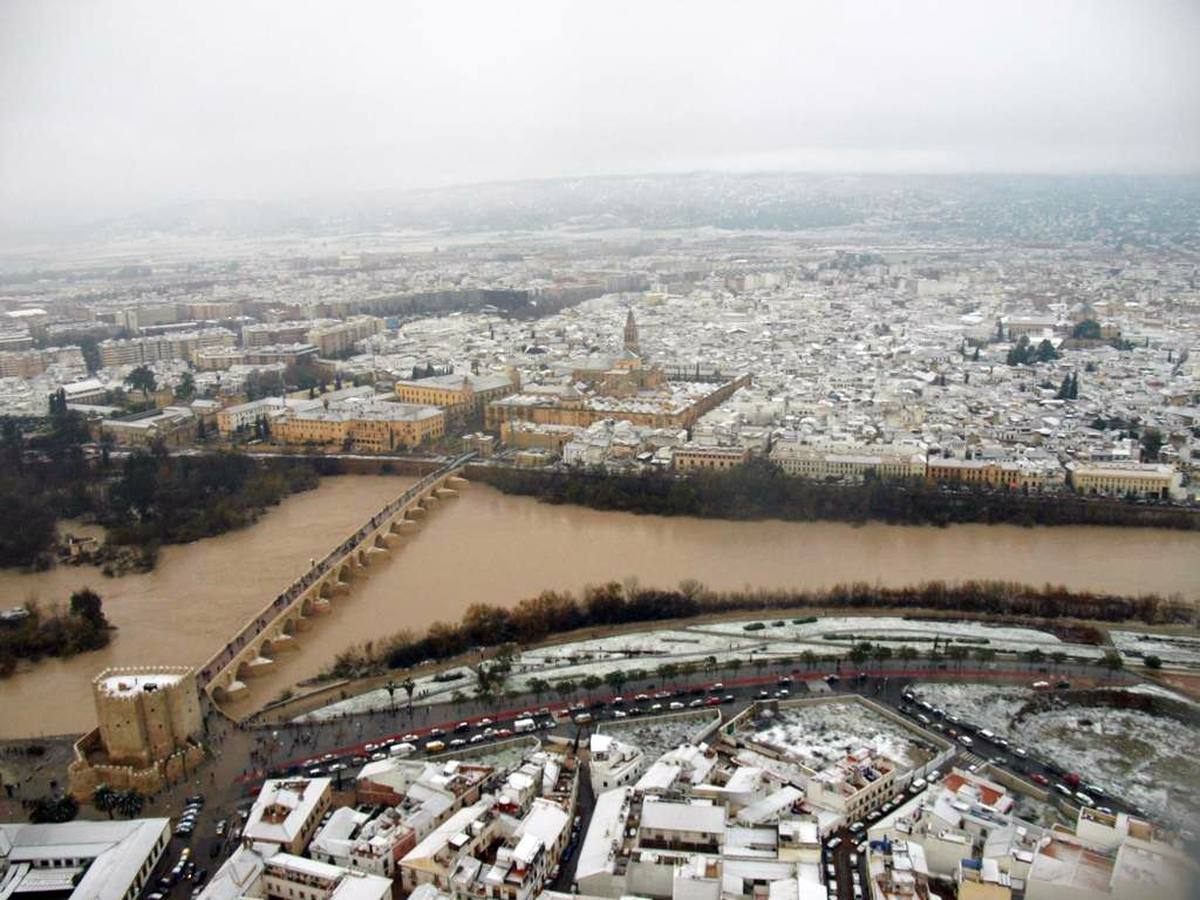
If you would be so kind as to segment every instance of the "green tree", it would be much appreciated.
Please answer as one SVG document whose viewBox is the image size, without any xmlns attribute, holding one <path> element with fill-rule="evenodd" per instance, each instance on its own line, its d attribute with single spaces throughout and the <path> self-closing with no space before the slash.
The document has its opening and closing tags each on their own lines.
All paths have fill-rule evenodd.
<svg viewBox="0 0 1200 900">
<path fill-rule="evenodd" d="M 94 591 L 89 588 L 82 588 L 71 595 L 69 603 L 70 613 L 83 619 L 99 627 L 107 627 L 108 623 L 103 612 L 101 597 Z"/>
<path fill-rule="evenodd" d="M 108 784 L 100 783 L 94 790 L 92 796 L 92 805 L 99 812 L 107 813 L 109 818 L 112 819 L 115 807 L 115 801 L 116 793 Z"/>
<path fill-rule="evenodd" d="M 918 654 L 917 650 L 911 646 L 907 645 L 903 645 L 897 649 L 897 653 L 898 657 L 906 662 L 912 661 L 917 658 Z"/>
<path fill-rule="evenodd" d="M 1144 462 L 1153 462 L 1157 460 L 1161 449 L 1164 443 L 1164 438 L 1162 433 L 1159 429 L 1152 427 L 1148 427 L 1142 430 L 1141 438 L 1142 458 Z"/>
<path fill-rule="evenodd" d="M 580 684 L 585 691 L 590 696 L 594 691 L 602 686 L 603 680 L 598 676 L 594 674 L 589 674 L 582 678 Z"/>
<path fill-rule="evenodd" d="M 175 397 L 181 400 L 190 400 L 195 394 L 195 379 L 191 372 L 185 371 L 181 376 L 178 384 L 175 389 Z"/>
<path fill-rule="evenodd" d="M 1151 654 L 1144 657 L 1143 663 L 1146 668 L 1154 670 L 1162 669 L 1163 661 L 1158 655 Z"/>
<path fill-rule="evenodd" d="M 870 642 L 859 642 L 854 645 L 850 651 L 849 656 L 850 660 L 859 666 L 870 657 L 873 647 Z"/>
<path fill-rule="evenodd" d="M 545 679 L 539 678 L 531 678 L 528 683 L 530 690 L 534 693 L 539 702 L 543 695 L 549 692 L 551 686 Z"/>
<path fill-rule="evenodd" d="M 610 670 L 603 675 L 605 683 L 611 687 L 615 693 L 619 693 L 626 682 L 626 674 L 621 670 Z"/>
<path fill-rule="evenodd" d="M 131 789 L 117 792 L 114 798 L 114 805 L 118 813 L 128 819 L 135 818 L 140 814 L 145 804 L 145 797 L 139 791 Z"/>
<path fill-rule="evenodd" d="M 561 699 L 565 700 L 573 696 L 576 690 L 576 683 L 570 679 L 566 679 L 555 682 L 554 687 L 556 692 Z"/>
<path fill-rule="evenodd" d="M 31 803 L 29 817 L 31 823 L 61 823 L 73 820 L 78 813 L 79 807 L 77 802 L 69 795 L 57 796 L 51 795 L 37 798 Z"/>
<path fill-rule="evenodd" d="M 157 384 L 154 372 L 145 365 L 140 365 L 132 370 L 124 379 L 124 383 L 132 389 L 140 391 L 144 398 L 148 398 L 149 393 L 156 390 Z"/>
</svg>

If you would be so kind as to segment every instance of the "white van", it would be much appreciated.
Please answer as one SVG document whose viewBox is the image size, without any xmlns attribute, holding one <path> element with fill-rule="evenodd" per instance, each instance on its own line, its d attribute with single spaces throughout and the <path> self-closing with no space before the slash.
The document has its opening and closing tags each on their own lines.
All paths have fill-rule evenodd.
<svg viewBox="0 0 1200 900">
<path fill-rule="evenodd" d="M 535 720 L 531 718 L 520 718 L 513 721 L 513 730 L 517 733 L 525 733 L 534 731 L 537 727 Z"/>
<path fill-rule="evenodd" d="M 392 745 L 389 750 L 391 756 L 400 758 L 409 756 L 416 751 L 415 745 L 405 742 L 401 742 Z"/>
</svg>

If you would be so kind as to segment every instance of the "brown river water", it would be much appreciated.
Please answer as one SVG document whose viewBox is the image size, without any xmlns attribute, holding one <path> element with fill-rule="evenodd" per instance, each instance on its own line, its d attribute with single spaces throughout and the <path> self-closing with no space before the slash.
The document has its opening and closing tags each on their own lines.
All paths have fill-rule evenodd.
<svg viewBox="0 0 1200 900">
<path fill-rule="evenodd" d="M 472 601 L 510 604 L 546 588 L 577 590 L 586 584 L 635 576 L 645 585 L 671 586 L 693 577 L 714 588 L 820 586 L 855 580 L 901 585 L 929 579 L 987 578 L 1130 593 L 1156 591 L 1200 599 L 1200 534 L 1159 530 L 1088 528 L 1027 529 L 1014 526 L 958 526 L 946 529 L 875 524 L 859 527 L 833 523 L 737 522 L 641 516 L 544 505 L 473 484 L 424 520 L 419 532 L 382 560 L 300 638 L 301 652 L 280 655 L 278 670 L 251 682 L 251 696 L 234 711 L 246 712 L 322 669 L 346 646 L 383 637 L 403 627 L 420 628 L 438 620 L 455 620 Z M 108 618 L 119 628 L 110 647 L 65 661 L 43 660 L 0 682 L 0 738 L 81 732 L 94 722 L 88 683 L 99 670 L 109 665 L 197 664 L 208 658 L 233 632 L 302 571 L 412 481 L 396 476 L 344 476 L 324 480 L 317 490 L 290 498 L 250 528 L 190 545 L 164 547 L 155 572 L 106 580 L 96 569 L 63 567 L 39 575 L 0 571 L 0 607 L 37 597 L 44 603 L 66 599 L 75 588 L 89 584 L 102 593 Z"/>
</svg>

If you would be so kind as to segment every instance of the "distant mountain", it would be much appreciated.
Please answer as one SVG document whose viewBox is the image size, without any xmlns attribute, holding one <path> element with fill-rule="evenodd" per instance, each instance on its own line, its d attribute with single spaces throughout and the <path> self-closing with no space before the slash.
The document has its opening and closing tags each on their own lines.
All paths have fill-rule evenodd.
<svg viewBox="0 0 1200 900">
<path fill-rule="evenodd" d="M 223 236 L 326 235 L 401 229 L 465 232 L 535 231 L 553 228 L 592 230 L 634 227 L 648 229 L 692 228 L 802 230 L 863 225 L 912 233 L 973 239 L 1076 240 L 1130 240 L 1158 234 L 1196 246 L 1200 204 L 1200 179 L 1193 177 L 1131 177 L 844 175 L 697 172 L 688 174 L 574 178 L 479 184 L 427 190 L 385 191 L 272 203 L 220 201 L 178 203 L 90 224 L 71 238 L 114 239 L 148 233 L 210 234 Z"/>
</svg>

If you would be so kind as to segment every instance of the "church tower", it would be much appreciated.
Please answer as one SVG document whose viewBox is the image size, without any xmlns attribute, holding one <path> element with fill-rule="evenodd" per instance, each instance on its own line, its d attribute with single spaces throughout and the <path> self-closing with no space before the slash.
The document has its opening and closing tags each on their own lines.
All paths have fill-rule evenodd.
<svg viewBox="0 0 1200 900">
<path fill-rule="evenodd" d="M 640 348 L 637 327 L 634 317 L 632 308 L 630 308 L 627 317 L 624 330 L 624 348 L 629 352 L 640 355 Z"/>
</svg>

